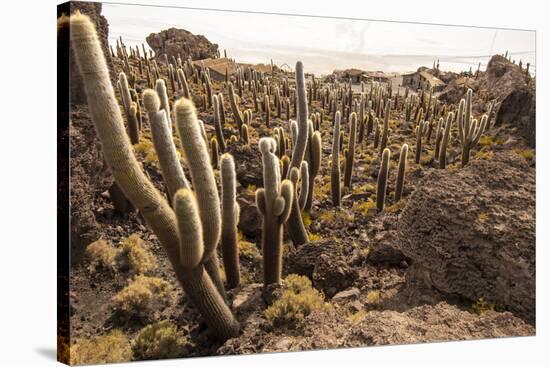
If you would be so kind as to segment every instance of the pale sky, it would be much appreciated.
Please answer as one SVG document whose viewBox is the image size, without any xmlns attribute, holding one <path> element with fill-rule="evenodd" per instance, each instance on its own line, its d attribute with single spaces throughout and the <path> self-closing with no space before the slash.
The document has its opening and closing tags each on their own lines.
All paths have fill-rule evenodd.
<svg viewBox="0 0 550 367">
<path fill-rule="evenodd" d="M 313 17 L 277 15 L 132 5 L 112 4 L 103 3 L 103 12 L 109 23 L 109 39 L 113 44 L 120 35 L 127 45 L 141 45 L 149 34 L 172 27 L 185 29 L 195 34 L 202 34 L 213 43 L 218 43 L 222 55 L 225 48 L 229 56 L 239 62 L 256 63 L 269 63 L 271 58 L 279 66 L 286 63 L 293 68 L 297 60 L 303 61 L 306 71 L 321 74 L 329 74 L 335 69 L 356 68 L 367 70 L 381 70 L 387 72 L 404 72 L 416 70 L 420 66 L 431 66 L 434 59 L 439 59 L 442 70 L 466 71 L 471 67 L 475 71 L 479 62 L 485 67 L 491 56 L 497 53 L 503 54 L 508 50 L 513 59 L 531 63 L 531 71 L 535 71 L 535 31 L 466 27 Z"/>
</svg>

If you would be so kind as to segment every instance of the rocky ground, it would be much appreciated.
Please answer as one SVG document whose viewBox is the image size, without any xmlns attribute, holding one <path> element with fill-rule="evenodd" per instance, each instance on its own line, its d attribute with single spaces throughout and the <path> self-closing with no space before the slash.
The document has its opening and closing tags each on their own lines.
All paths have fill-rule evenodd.
<svg viewBox="0 0 550 367">
<path fill-rule="evenodd" d="M 85 104 L 74 104 L 71 116 L 71 199 L 72 211 L 71 331 L 74 342 L 119 329 L 131 340 L 147 324 L 170 319 L 186 337 L 177 357 L 284 351 L 535 335 L 535 153 L 525 136 L 523 123 L 502 117 L 490 120 L 491 125 L 473 151 L 470 165 L 460 168 L 460 146 L 455 133 L 449 145 L 449 167 L 444 170 L 438 169 L 433 157 L 434 137 L 424 144 L 420 164 L 414 163 L 415 132 L 413 122 L 404 123 L 402 111 L 392 111 L 390 118 L 390 142 L 391 158 L 386 211 L 377 213 L 374 203 L 380 159 L 379 150 L 373 148 L 372 134 L 357 146 L 351 189 L 344 189 L 341 209 L 331 205 L 329 160 L 332 141 L 332 120 L 325 111 L 321 125 L 323 161 L 315 183 L 313 209 L 304 219 L 310 233 L 310 242 L 296 249 L 285 235 L 284 274 L 306 275 L 327 304 L 294 325 L 277 327 L 267 320 L 265 311 L 271 301 L 265 297 L 261 283 L 261 221 L 254 204 L 254 188 L 262 187 L 261 164 L 257 143 L 261 136 L 270 136 L 273 128 L 279 126 L 288 131 L 288 121 L 273 116 L 267 129 L 261 113 L 254 113 L 250 131 L 250 144 L 230 143 L 227 150 L 235 156 L 241 214 L 239 225 L 242 286 L 230 292 L 234 310 L 243 326 L 241 335 L 222 344 L 212 341 L 201 319 L 179 286 L 162 248 L 137 212 L 119 213 L 113 206 L 109 189 L 112 185 Z M 85 247 L 101 238 L 117 249 L 121 249 L 123 240 L 133 234 L 138 234 L 159 265 L 146 273 L 169 282 L 171 289 L 166 301 L 154 306 L 147 316 L 120 318 L 113 305 L 113 297 L 126 286 L 132 274 L 123 268 L 110 271 L 93 269 Z M 150 179 L 164 193 L 165 187 L 151 147 L 148 123 L 144 118 L 144 130 L 136 153 Z M 405 181 L 404 200 L 393 203 L 397 162 L 403 142 L 411 147 Z M 239 133 L 232 121 L 225 82 L 213 82 L 214 91 L 225 93 L 227 121 L 224 131 L 226 139 Z M 205 122 L 207 135 L 214 132 L 212 111 L 197 102 L 199 117 Z M 254 108 L 250 93 L 245 90 L 240 108 Z M 116 74 L 122 70 L 122 61 L 116 59 L 112 62 Z M 487 75 L 484 80 L 494 79 L 489 87 L 500 88 L 496 77 Z M 313 101 L 310 112 L 321 112 L 319 101 Z M 195 96 L 200 94 L 199 85 L 192 85 Z M 346 145 L 348 125 L 345 121 L 344 126 Z M 280 74 L 272 81 L 283 82 Z"/>
</svg>

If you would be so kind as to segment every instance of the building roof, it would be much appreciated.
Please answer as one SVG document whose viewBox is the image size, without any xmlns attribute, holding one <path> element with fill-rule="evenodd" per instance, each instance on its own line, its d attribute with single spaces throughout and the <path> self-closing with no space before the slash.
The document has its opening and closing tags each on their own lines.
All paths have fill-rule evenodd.
<svg viewBox="0 0 550 367">
<path fill-rule="evenodd" d="M 225 75 L 227 69 L 229 75 L 233 74 L 237 69 L 237 65 L 232 59 L 226 58 L 207 58 L 209 59 L 196 60 L 191 62 L 195 65 L 203 66 L 208 68 L 220 74 Z"/>
<path fill-rule="evenodd" d="M 424 78 L 424 79 L 428 81 L 428 82 L 432 87 L 435 86 L 441 86 L 446 84 L 438 78 L 434 76 L 426 71 L 422 71 L 418 73 Z"/>
<path fill-rule="evenodd" d="M 374 78 L 390 78 L 393 76 L 380 71 L 368 71 L 363 74 L 367 76 L 367 77 Z"/>
</svg>

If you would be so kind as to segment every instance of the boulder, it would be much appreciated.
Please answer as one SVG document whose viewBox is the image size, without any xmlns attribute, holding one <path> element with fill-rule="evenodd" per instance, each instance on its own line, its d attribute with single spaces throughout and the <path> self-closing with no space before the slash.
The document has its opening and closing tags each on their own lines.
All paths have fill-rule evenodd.
<svg viewBox="0 0 550 367">
<path fill-rule="evenodd" d="M 156 33 L 152 33 L 146 37 L 146 41 L 150 47 L 154 50 L 156 58 L 166 54 L 169 59 L 180 56 L 183 60 L 187 60 L 189 57 L 193 60 L 199 60 L 209 58 L 215 58 L 219 56 L 218 45 L 210 42 L 207 38 L 202 35 L 195 35 L 185 29 L 170 28 Z"/>
<path fill-rule="evenodd" d="M 423 179 L 409 198 L 406 206 L 401 214 L 397 228 L 400 247 L 404 254 L 413 261 L 407 273 L 411 281 L 420 279 L 444 294 L 459 296 L 472 303 L 481 298 L 496 305 L 497 309 L 509 310 L 530 323 L 535 322 L 535 169 L 528 166 L 526 160 L 517 153 L 502 152 L 494 155 L 491 160 L 474 160 L 462 170 L 434 170 Z"/>
<path fill-rule="evenodd" d="M 332 297 L 338 292 L 347 289 L 352 286 L 354 282 L 358 277 L 358 272 L 349 264 L 348 259 L 344 253 L 344 246 L 332 239 L 324 239 L 322 240 L 309 242 L 300 246 L 288 255 L 287 261 L 287 274 L 293 273 L 306 276 L 311 279 L 314 287 L 323 291 L 327 296 Z"/>
<path fill-rule="evenodd" d="M 495 125 L 500 125 L 506 123 L 510 123 L 517 127 L 521 136 L 524 137 L 529 145 L 534 148 L 536 145 L 536 99 L 535 92 L 531 89 L 527 87 L 523 87 L 514 90 L 504 98 L 496 114 Z"/>
</svg>

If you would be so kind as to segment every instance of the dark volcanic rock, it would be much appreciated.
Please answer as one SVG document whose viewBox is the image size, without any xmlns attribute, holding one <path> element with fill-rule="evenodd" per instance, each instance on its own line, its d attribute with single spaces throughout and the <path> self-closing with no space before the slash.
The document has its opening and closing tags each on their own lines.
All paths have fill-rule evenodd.
<svg viewBox="0 0 550 367">
<path fill-rule="evenodd" d="M 173 56 L 177 58 L 179 53 L 182 60 L 187 60 L 190 56 L 192 60 L 197 60 L 209 58 L 214 58 L 218 57 L 218 45 L 210 42 L 207 38 L 202 35 L 194 35 L 188 31 L 182 29 L 170 28 L 157 33 L 153 33 L 146 37 L 146 41 L 154 51 L 157 57 L 166 54 L 170 60 Z"/>
<path fill-rule="evenodd" d="M 334 296 L 338 292 L 349 288 L 358 277 L 357 270 L 352 268 L 349 264 L 343 250 L 343 246 L 335 241 L 330 239 L 308 242 L 300 246 L 288 256 L 288 273 L 294 273 L 306 276 L 312 280 L 313 286 L 321 290 L 330 297 Z"/>
<path fill-rule="evenodd" d="M 496 115 L 495 125 L 510 123 L 518 127 L 522 136 L 524 137 L 529 145 L 534 148 L 536 145 L 536 97 L 534 92 L 531 88 L 524 87 L 516 90 L 507 95 L 500 105 Z"/>
<path fill-rule="evenodd" d="M 535 170 L 527 165 L 525 159 L 514 153 L 498 153 L 490 160 L 474 160 L 466 168 L 458 170 L 435 170 L 426 176 L 409 199 L 401 215 L 398 228 L 400 246 L 404 254 L 413 260 L 408 273 L 412 280 L 422 278 L 434 288 L 445 294 L 457 295 L 472 302 L 482 298 L 491 303 L 495 303 L 497 308 L 509 310 L 533 324 L 535 317 Z"/>
<path fill-rule="evenodd" d="M 71 14 L 77 11 L 77 10 L 84 14 L 88 15 L 95 25 L 107 63 L 112 81 L 114 80 L 114 70 L 108 43 L 108 23 L 105 17 L 101 15 L 102 7 L 101 3 L 88 2 L 70 1 L 70 10 Z M 70 74 L 71 104 L 81 104 L 86 103 L 86 97 L 83 84 L 76 64 L 71 54 L 70 61 Z"/>
<path fill-rule="evenodd" d="M 514 90 L 521 89 L 527 87 L 527 80 L 525 70 L 521 70 L 518 65 L 512 63 L 502 56 L 498 55 L 494 55 L 488 63 L 486 71 L 482 73 L 477 83 L 477 89 L 481 91 L 485 90 L 490 97 L 501 101 Z"/>
<path fill-rule="evenodd" d="M 245 188 L 251 185 L 258 187 L 263 187 L 263 173 L 261 159 L 261 155 L 258 149 L 254 149 L 250 146 L 245 146 L 241 144 L 231 144 L 227 146 L 227 152 L 233 155 L 236 166 L 236 177 L 238 182 Z"/>
</svg>

